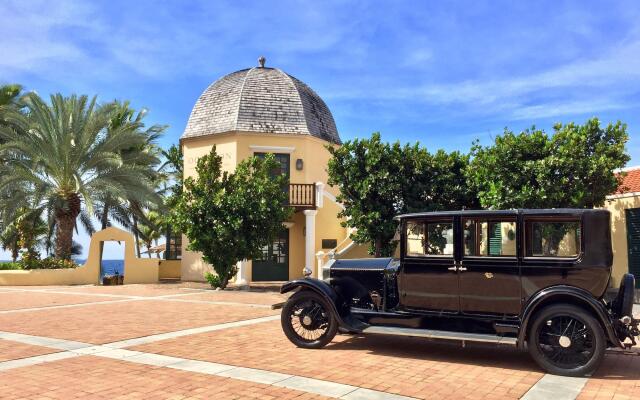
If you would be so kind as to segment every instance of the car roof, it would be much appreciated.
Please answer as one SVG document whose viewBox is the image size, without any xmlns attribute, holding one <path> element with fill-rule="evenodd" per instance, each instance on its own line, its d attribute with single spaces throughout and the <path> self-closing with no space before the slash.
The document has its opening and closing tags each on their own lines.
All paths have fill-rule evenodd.
<svg viewBox="0 0 640 400">
<path fill-rule="evenodd" d="M 444 211 L 424 212 L 401 214 L 393 218 L 396 220 L 431 217 L 454 216 L 515 216 L 519 214 L 528 215 L 581 215 L 587 213 L 607 213 L 607 210 L 599 209 L 586 209 L 564 208 L 555 208 L 551 209 L 522 209 L 500 210 L 471 210 L 449 211 Z"/>
</svg>

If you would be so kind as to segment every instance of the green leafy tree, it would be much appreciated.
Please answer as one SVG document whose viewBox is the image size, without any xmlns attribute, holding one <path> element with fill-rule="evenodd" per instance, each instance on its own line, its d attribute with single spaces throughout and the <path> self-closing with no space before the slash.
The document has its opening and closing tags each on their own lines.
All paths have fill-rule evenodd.
<svg viewBox="0 0 640 400">
<path fill-rule="evenodd" d="M 346 219 L 345 225 L 357 228 L 351 237 L 356 243 L 369 244 L 369 253 L 378 257 L 392 255 L 397 244 L 392 240 L 398 225 L 392 218 L 396 215 L 405 212 L 447 210 L 476 207 L 477 200 L 464 181 L 464 172 L 468 164 L 468 157 L 457 152 L 449 153 L 441 150 L 432 155 L 418 144 L 402 146 L 399 142 L 391 144 L 382 142 L 379 133 L 374 133 L 370 139 L 348 141 L 340 147 L 327 146 L 332 156 L 328 164 L 329 184 L 339 189 L 338 199 L 346 208 L 338 215 Z"/>
<path fill-rule="evenodd" d="M 614 174 L 615 169 L 624 167 L 630 159 L 625 147 L 628 137 L 625 125 L 619 122 L 602 127 L 595 117 L 582 125 L 571 124 L 554 126 L 554 133 L 550 138 L 544 131 L 533 128 L 517 134 L 506 129 L 503 135 L 496 137 L 493 145 L 481 146 L 477 142 L 473 144 L 471 167 L 467 169 L 468 184 L 478 193 L 482 207 L 498 209 L 525 208 L 555 208 L 562 207 L 591 208 L 603 205 L 606 197 L 618 188 L 620 177 Z"/>
<path fill-rule="evenodd" d="M 158 170 L 164 177 L 163 182 L 164 186 L 162 192 L 165 197 L 165 206 L 170 212 L 175 205 L 183 190 L 184 181 L 183 174 L 183 154 L 180 146 L 173 145 L 167 150 L 162 150 L 162 155 L 165 160 Z"/>
<path fill-rule="evenodd" d="M 22 213 L 16 219 L 16 225 L 19 236 L 19 246 L 24 250 L 21 255 L 22 262 L 28 262 L 32 260 L 37 260 L 40 258 L 40 254 L 37 250 L 41 245 L 48 232 L 47 225 L 41 217 L 41 212 L 23 209 Z"/>
<path fill-rule="evenodd" d="M 355 140 L 346 142 L 340 147 L 327 146 L 332 156 L 328 164 L 329 184 L 339 189 L 337 200 L 345 206 L 338 216 L 348 219 L 348 225 L 357 229 L 350 237 L 357 243 L 370 245 L 369 252 L 377 257 L 392 254 L 395 245 L 391 240 L 395 234 L 396 224 L 393 219 L 402 207 L 402 194 L 404 190 L 402 169 L 406 164 L 402 157 L 404 152 L 399 143 L 392 145 L 382 142 L 378 133 L 374 133 L 371 139 Z"/>
<path fill-rule="evenodd" d="M 85 96 L 73 96 L 52 95 L 49 105 L 34 92 L 24 96 L 27 112 L 8 111 L 8 118 L 16 128 L 0 127 L 0 159 L 4 160 L 0 167 L 0 193 L 11 188 L 22 188 L 24 192 L 16 192 L 11 202 L 5 202 L 3 208 L 6 215 L 14 214 L 18 208 L 27 204 L 35 210 L 44 209 L 51 213 L 55 226 L 55 254 L 58 259 L 70 259 L 73 243 L 73 233 L 82 210 L 92 215 L 94 204 L 108 193 L 114 198 L 134 199 L 142 204 L 157 197 L 147 168 L 136 163 L 128 162 L 123 152 L 133 147 L 145 145 L 147 138 L 138 131 L 137 127 L 127 124 L 107 134 L 115 106 L 111 104 L 99 106 L 94 98 L 90 100 Z"/>
<path fill-rule="evenodd" d="M 215 284 L 225 289 L 230 279 L 237 273 L 236 262 L 245 259 L 253 259 L 261 256 L 261 249 L 276 238 L 283 228 L 283 222 L 289 218 L 292 211 L 286 204 L 288 193 L 281 189 L 287 183 L 285 176 L 272 177 L 271 172 L 277 167 L 277 163 L 271 154 L 263 159 L 252 157 L 239 163 L 233 173 L 222 172 L 222 158 L 217 154 L 215 145 L 211 152 L 198 160 L 196 168 L 198 176 L 184 179 L 184 190 L 177 200 L 171 222 L 189 238 L 188 250 L 202 252 L 204 261 L 212 265 L 218 277 Z"/>
<path fill-rule="evenodd" d="M 152 255 L 150 250 L 155 242 L 156 245 L 158 241 L 162 236 L 164 231 L 165 221 L 159 213 L 154 211 L 148 211 L 139 227 L 139 232 L 140 238 L 147 250 L 148 257 L 151 258 Z"/>
</svg>

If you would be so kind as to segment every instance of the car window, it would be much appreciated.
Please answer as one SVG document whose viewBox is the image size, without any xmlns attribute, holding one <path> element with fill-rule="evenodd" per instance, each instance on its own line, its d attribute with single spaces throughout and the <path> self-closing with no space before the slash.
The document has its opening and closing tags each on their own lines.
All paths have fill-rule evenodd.
<svg viewBox="0 0 640 400">
<path fill-rule="evenodd" d="M 525 243 L 526 255 L 529 257 L 575 257 L 581 253 L 581 230 L 579 221 L 527 220 L 525 221 L 526 237 Z"/>
<path fill-rule="evenodd" d="M 450 222 L 407 222 L 407 234 L 406 253 L 410 256 L 449 256 L 453 255 L 453 224 Z"/>
<path fill-rule="evenodd" d="M 427 255 L 453 255 L 453 224 L 449 222 L 430 222 L 426 224 L 426 237 L 427 241 L 425 245 L 425 251 Z"/>
<path fill-rule="evenodd" d="M 516 221 L 504 221 L 488 220 L 480 218 L 474 218 L 463 220 L 464 232 L 464 256 L 490 256 L 488 257 L 512 256 L 516 255 Z"/>
<path fill-rule="evenodd" d="M 424 249 L 424 223 L 418 223 L 408 222 L 407 225 L 407 242 L 406 251 L 407 255 L 414 256 L 420 256 L 425 254 Z"/>
</svg>

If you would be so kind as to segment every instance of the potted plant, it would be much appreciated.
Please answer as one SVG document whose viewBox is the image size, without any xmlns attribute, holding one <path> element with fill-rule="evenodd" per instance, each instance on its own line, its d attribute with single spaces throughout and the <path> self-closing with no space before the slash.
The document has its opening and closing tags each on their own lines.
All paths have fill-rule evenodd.
<svg viewBox="0 0 640 400">
<path fill-rule="evenodd" d="M 103 285 L 117 285 L 117 283 L 118 281 L 116 276 L 112 275 L 104 275 L 102 279 Z"/>
</svg>

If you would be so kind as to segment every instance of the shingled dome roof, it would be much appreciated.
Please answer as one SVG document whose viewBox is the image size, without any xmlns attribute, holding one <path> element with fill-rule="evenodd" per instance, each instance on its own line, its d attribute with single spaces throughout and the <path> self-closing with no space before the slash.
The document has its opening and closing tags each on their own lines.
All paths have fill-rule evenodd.
<svg viewBox="0 0 640 400">
<path fill-rule="evenodd" d="M 198 137 L 232 131 L 302 135 L 311 135 L 333 143 L 341 143 L 332 114 L 326 104 L 308 85 L 276 68 L 261 67 L 237 71 L 223 77 L 209 86 L 196 102 L 191 114 L 182 138 Z"/>
</svg>

